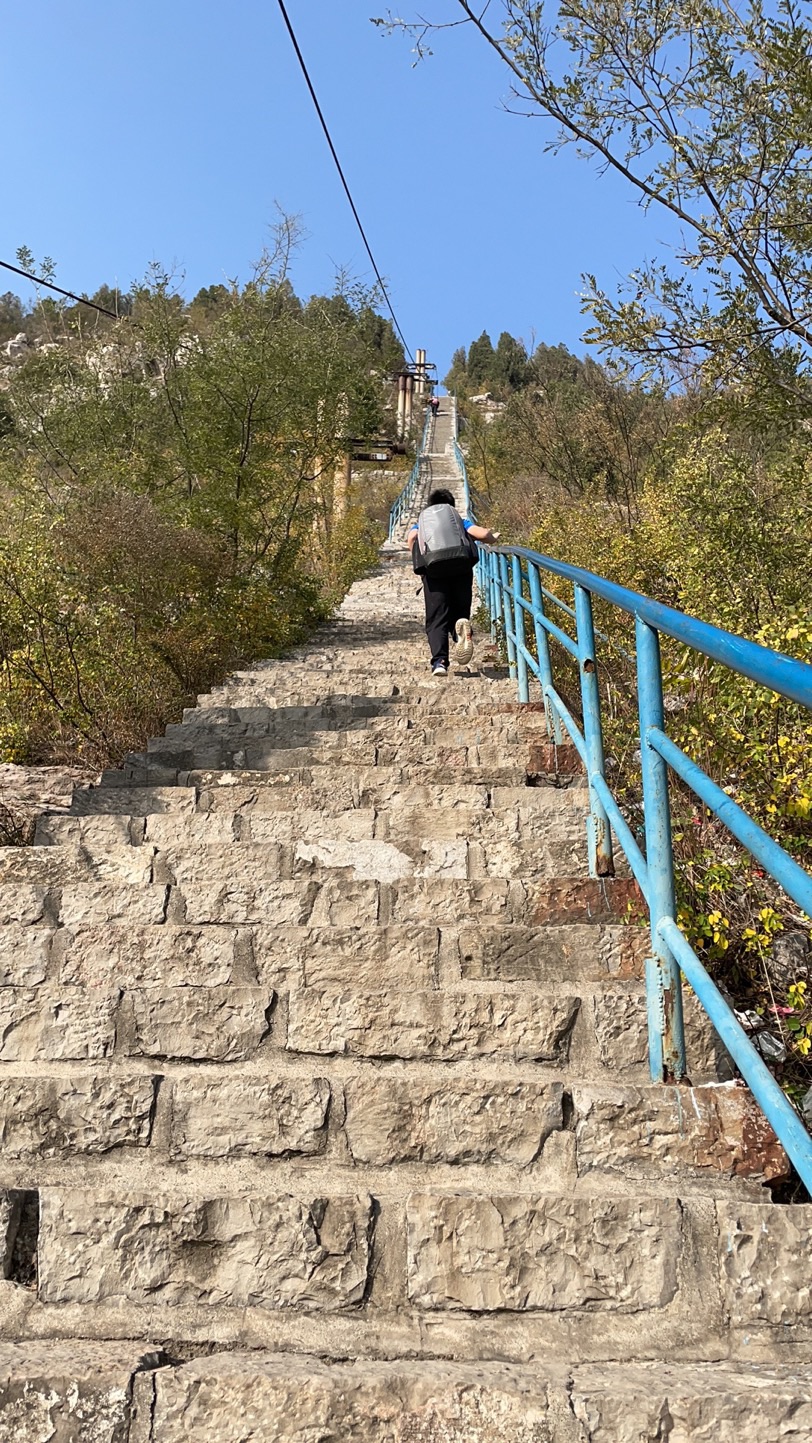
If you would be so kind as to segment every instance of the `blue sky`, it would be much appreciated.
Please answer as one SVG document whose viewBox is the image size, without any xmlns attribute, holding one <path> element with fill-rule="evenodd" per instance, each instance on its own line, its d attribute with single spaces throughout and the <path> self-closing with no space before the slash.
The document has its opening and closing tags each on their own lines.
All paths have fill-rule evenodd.
<svg viewBox="0 0 812 1443">
<path fill-rule="evenodd" d="M 371 281 L 370 269 L 275 1 L 239 0 L 227 7 L 209 0 L 83 0 L 79 5 L 41 7 L 5 0 L 0 78 L 8 138 L 4 150 L 0 258 L 11 261 L 19 244 L 56 260 L 58 283 L 91 293 L 102 281 L 127 287 L 154 259 L 182 273 L 184 294 L 226 278 L 248 276 L 279 206 L 300 216 L 308 234 L 291 272 L 298 294 L 329 291 L 338 266 Z M 551 130 L 542 122 L 504 113 L 508 74 L 480 40 L 458 29 L 437 39 L 434 57 L 413 69 L 408 39 L 384 36 L 368 18 L 386 9 L 378 0 L 285 0 L 375 255 L 410 347 L 424 346 L 443 374 L 454 348 L 489 330 L 495 343 L 500 331 L 581 351 L 580 273 L 592 270 L 606 290 L 647 256 L 663 252 L 664 220 L 643 213 L 620 180 L 599 174 L 572 153 L 544 154 Z M 452 15 L 454 0 L 424 0 L 424 9 Z M 0 273 L 0 289 L 23 289 Z"/>
</svg>

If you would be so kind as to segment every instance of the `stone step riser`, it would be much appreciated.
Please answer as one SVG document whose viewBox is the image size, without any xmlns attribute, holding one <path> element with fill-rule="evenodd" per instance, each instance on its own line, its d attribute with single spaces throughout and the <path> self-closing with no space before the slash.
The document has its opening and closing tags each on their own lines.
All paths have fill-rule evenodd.
<svg viewBox="0 0 812 1443">
<path fill-rule="evenodd" d="M 500 1189 L 513 1191 L 579 1189 L 593 1196 L 636 1195 L 644 1181 L 648 1196 L 670 1196 L 676 1183 L 689 1194 L 729 1197 L 735 1180 L 742 1199 L 761 1201 L 763 1179 L 787 1176 L 787 1161 L 746 1091 L 735 1083 L 698 1087 L 689 1101 L 681 1089 L 576 1084 L 489 1069 L 459 1082 L 441 1066 L 413 1064 L 407 1075 L 370 1064 L 344 1076 L 333 1062 L 279 1073 L 271 1080 L 257 1071 L 230 1069 L 228 1074 L 172 1063 L 156 1073 L 111 1069 L 105 1078 L 80 1069 L 4 1074 L 0 1080 L 0 1106 L 5 1188 L 24 1189 L 72 1182 L 79 1159 L 84 1164 L 84 1187 L 176 1187 L 175 1162 L 184 1164 L 184 1186 L 196 1193 L 216 1185 L 232 1191 L 236 1184 L 225 1163 L 240 1160 L 238 1192 L 289 1187 L 306 1175 L 309 1185 L 326 1190 L 367 1188 L 381 1201 L 401 1198 L 404 1189 Z"/>
<path fill-rule="evenodd" d="M 240 840 L 212 837 L 210 841 L 188 840 L 160 847 L 146 840 L 137 845 L 105 843 L 40 847 L 0 859 L 0 884 L 68 886 L 76 883 L 107 880 L 130 884 L 173 885 L 185 893 L 198 877 L 227 888 L 236 877 L 239 889 L 252 888 L 255 894 L 275 881 L 323 882 L 335 870 L 352 878 L 390 883 L 403 879 L 440 877 L 465 883 L 523 877 L 529 884 L 544 878 L 589 876 L 582 841 L 584 830 L 581 819 L 573 816 L 570 836 L 540 834 L 526 840 L 508 834 L 469 842 L 450 833 L 428 842 L 421 839 L 421 828 L 396 830 L 393 840 L 357 838 L 358 827 L 348 836 L 329 837 L 328 830 L 315 824 L 310 833 L 286 842 L 268 840 L 273 827 L 263 827 L 261 819 L 240 829 Z"/>
<path fill-rule="evenodd" d="M 555 986 L 563 982 L 608 982 L 641 979 L 648 942 L 644 930 L 606 924 L 556 925 L 540 928 L 450 925 L 341 927 L 260 924 L 232 926 L 140 925 L 104 922 L 56 929 L 36 925 L 0 927 L 0 986 L 32 987 L 48 981 L 73 986 L 170 986 L 281 985 L 281 979 L 300 985 L 351 984 L 363 987 L 390 985 L 404 991 L 417 981 L 423 986 L 488 982 L 515 989 Z"/>
<path fill-rule="evenodd" d="M 517 800 L 494 804 L 486 792 L 478 799 L 479 805 L 442 806 L 442 798 L 425 798 L 412 805 L 401 795 L 400 804 L 392 807 L 354 806 L 348 793 L 333 799 L 333 810 L 328 813 L 320 804 L 326 794 L 311 796 L 297 788 L 275 800 L 286 805 L 259 811 L 251 794 L 243 810 L 233 797 L 231 809 L 199 805 L 196 814 L 158 812 L 86 816 L 46 814 L 37 822 L 34 846 L 126 847 L 150 842 L 159 848 L 205 842 L 318 840 L 336 837 L 360 840 L 475 840 L 538 839 L 542 843 L 573 837 L 573 817 L 580 827 L 586 824 L 586 800 L 583 792 L 570 791 L 552 799 L 555 807 L 544 807 L 525 799 L 551 796 L 545 789 L 523 789 Z M 342 799 L 349 805 L 337 808 Z"/>
<path fill-rule="evenodd" d="M 492 1322 L 545 1350 L 568 1339 L 568 1356 L 616 1356 L 617 1345 L 697 1347 L 697 1309 L 701 1298 L 702 1348 L 717 1348 L 727 1320 L 753 1343 L 767 1334 L 778 1309 L 797 1323 L 808 1310 L 774 1277 L 774 1247 L 808 1239 L 808 1217 L 788 1227 L 769 1205 L 688 1198 L 582 1198 L 536 1192 L 456 1196 L 428 1190 L 378 1202 L 366 1191 L 320 1195 L 303 1186 L 293 1192 L 191 1196 L 183 1191 L 134 1193 L 100 1188 L 91 1191 L 69 1187 L 43 1188 L 40 1195 L 38 1313 L 44 1327 L 50 1313 L 70 1308 L 74 1323 L 92 1328 L 126 1307 L 130 1338 L 171 1319 L 192 1332 L 200 1307 L 217 1307 L 207 1320 L 209 1339 L 253 1339 L 260 1328 L 311 1329 L 321 1316 L 342 1318 L 349 1331 L 361 1308 L 374 1309 L 383 1340 L 389 1328 L 426 1328 L 425 1352 L 443 1351 L 455 1329 L 457 1357 L 492 1357 Z"/>
</svg>

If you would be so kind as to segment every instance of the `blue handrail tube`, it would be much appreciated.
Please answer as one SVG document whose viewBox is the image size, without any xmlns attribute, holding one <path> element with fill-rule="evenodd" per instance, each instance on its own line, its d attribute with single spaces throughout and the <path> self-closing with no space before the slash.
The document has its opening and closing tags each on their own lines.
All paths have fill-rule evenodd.
<svg viewBox="0 0 812 1443">
<path fill-rule="evenodd" d="M 646 964 L 650 1068 L 654 1080 L 681 1079 L 686 1075 L 681 980 L 683 973 L 794 1164 L 808 1191 L 812 1194 L 812 1139 L 677 924 L 667 771 L 672 768 L 805 912 L 812 917 L 812 877 L 666 735 L 659 641 L 660 633 L 812 710 L 812 666 L 726 632 L 589 572 L 522 547 L 481 547 L 482 594 L 493 621 L 500 619 L 512 675 L 518 679 L 524 661 L 524 678 L 537 677 L 544 702 L 548 733 L 558 742 L 566 731 L 583 761 L 590 788 L 590 818 L 598 806 L 626 856 L 649 909 L 652 953 Z M 597 679 L 592 602 L 596 596 L 635 618 L 645 841 L 645 856 L 608 785 L 604 769 Z M 553 640 L 579 661 L 583 731 L 555 688 L 551 648 Z M 541 575 L 557 576 L 574 585 L 576 641 L 546 615 L 545 599 L 554 600 Z M 533 620 L 537 656 L 528 651 L 525 639 L 526 616 Z M 566 603 L 559 603 L 566 614 L 574 615 Z"/>
</svg>

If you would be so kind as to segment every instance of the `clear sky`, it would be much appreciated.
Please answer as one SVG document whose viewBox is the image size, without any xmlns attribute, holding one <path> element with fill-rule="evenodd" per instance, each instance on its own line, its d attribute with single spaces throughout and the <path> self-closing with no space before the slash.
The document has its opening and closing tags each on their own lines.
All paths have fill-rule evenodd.
<svg viewBox="0 0 812 1443">
<path fill-rule="evenodd" d="M 58 283 L 90 294 L 103 282 L 127 287 L 154 259 L 182 273 L 185 295 L 229 277 L 247 278 L 279 206 L 300 216 L 308 234 L 291 272 L 299 295 L 329 291 L 338 266 L 371 281 L 371 272 L 275 0 L 139 0 L 80 0 L 80 4 L 39 6 L 4 0 L 0 83 L 5 117 L 0 258 L 13 262 L 19 244 L 56 259 Z M 645 257 L 663 251 L 664 221 L 640 211 L 630 190 L 570 153 L 544 154 L 551 131 L 544 121 L 504 113 L 509 75 L 481 40 L 459 29 L 438 38 L 433 58 L 415 67 L 406 37 L 385 37 L 369 20 L 386 9 L 378 0 L 285 0 L 371 244 L 411 350 L 423 345 L 444 374 L 454 348 L 489 330 L 581 350 L 580 273 L 591 270 L 607 290 Z M 453 0 L 422 0 L 425 12 L 454 14 Z M 0 289 L 26 289 L 0 272 Z"/>
</svg>

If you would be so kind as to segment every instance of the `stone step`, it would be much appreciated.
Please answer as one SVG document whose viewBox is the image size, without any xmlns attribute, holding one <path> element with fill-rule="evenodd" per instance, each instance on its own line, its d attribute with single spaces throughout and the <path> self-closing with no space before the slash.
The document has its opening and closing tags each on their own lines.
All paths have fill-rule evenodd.
<svg viewBox="0 0 812 1443">
<path fill-rule="evenodd" d="M 123 772 L 102 774 L 102 785 L 107 788 L 156 786 L 162 789 L 174 786 L 205 788 L 238 782 L 242 785 L 274 785 L 292 780 L 307 782 L 327 780 L 343 771 L 355 776 L 379 769 L 389 780 L 405 784 L 448 785 L 457 776 L 467 785 L 519 787 L 539 775 L 529 756 L 525 762 L 507 760 L 503 751 L 495 762 L 480 765 L 466 752 L 445 753 L 442 761 L 411 760 L 398 765 L 370 758 L 365 765 L 360 759 L 342 758 L 309 749 L 276 752 L 262 768 L 208 766 L 204 763 L 187 770 L 153 760 L 128 763 Z M 571 785 L 572 777 L 568 774 L 560 778 L 544 775 L 538 784 Z"/>
<path fill-rule="evenodd" d="M 366 987 L 386 983 L 405 991 L 416 982 L 427 988 L 437 983 L 492 982 L 509 987 L 548 985 L 564 981 L 622 981 L 641 978 L 648 941 L 644 929 L 609 924 L 551 925 L 536 928 L 498 925 L 469 926 L 464 923 L 333 926 L 257 923 L 250 925 L 137 924 L 105 921 L 61 927 L 10 925 L 0 927 L 0 986 L 35 987 L 47 981 L 75 986 L 224 986 L 230 983 L 273 986 L 355 983 Z"/>
<path fill-rule="evenodd" d="M 385 1068 L 374 1062 L 347 1067 L 319 1060 L 306 1069 L 277 1067 L 273 1076 L 233 1064 L 226 1070 L 168 1062 L 160 1072 L 134 1072 L 124 1057 L 104 1074 L 86 1069 L 19 1071 L 8 1065 L 0 1073 L 0 1121 L 7 1186 L 17 1189 L 75 1182 L 78 1159 L 96 1159 L 83 1184 L 173 1187 L 173 1163 L 184 1163 L 184 1181 L 233 1186 L 234 1177 L 214 1166 L 224 1160 L 241 1160 L 240 1188 L 265 1187 L 273 1159 L 279 1186 L 288 1186 L 295 1171 L 312 1186 L 326 1189 L 367 1187 L 382 1199 L 405 1189 L 465 1187 L 571 1189 L 575 1195 L 671 1196 L 676 1182 L 685 1194 L 763 1201 L 763 1183 L 788 1176 L 787 1159 L 745 1088 L 735 1083 L 665 1089 L 651 1084 L 628 1088 L 537 1076 L 532 1068 L 501 1070 L 491 1063 L 461 1078 L 436 1062 Z"/>
<path fill-rule="evenodd" d="M 754 1357 L 776 1321 L 796 1329 L 808 1320 L 809 1304 L 788 1277 L 809 1243 L 811 1208 L 691 1196 L 573 1196 L 528 1185 L 521 1191 L 446 1191 L 427 1188 L 404 1194 L 393 1175 L 392 1189 L 373 1197 L 364 1187 L 321 1189 L 302 1173 L 298 1185 L 280 1192 L 270 1183 L 260 1192 L 183 1187 L 135 1191 L 129 1187 L 46 1186 L 39 1194 L 38 1307 L 42 1321 L 67 1309 L 75 1328 L 126 1309 L 130 1336 L 164 1326 L 172 1315 L 179 1330 L 194 1329 L 204 1306 L 208 1339 L 225 1341 L 265 1316 L 272 1336 L 275 1318 L 291 1332 L 322 1315 L 352 1320 L 373 1309 L 379 1325 L 425 1326 L 425 1352 L 443 1351 L 454 1328 L 457 1358 L 493 1356 L 495 1323 L 547 1350 L 570 1338 L 570 1351 L 611 1356 L 624 1343 L 642 1353 L 699 1339 L 699 1348 L 715 1347 L 726 1316 Z M 13 1192 L 6 1229 L 14 1233 Z M 702 1296 L 701 1331 L 697 1332 L 697 1301 Z"/>
<path fill-rule="evenodd" d="M 365 814 L 356 810 L 353 827 L 331 838 L 315 817 L 310 832 L 297 837 L 298 827 L 289 828 L 289 840 L 267 840 L 280 827 L 264 826 L 261 816 L 242 829 L 239 842 L 212 825 L 208 837 L 197 839 L 205 824 L 176 841 L 173 824 L 163 845 L 146 840 L 134 847 L 129 839 L 92 841 L 0 851 L 0 886 L 17 882 L 58 887 L 76 882 L 107 879 L 132 884 L 160 883 L 187 890 L 198 881 L 227 887 L 235 877 L 242 888 L 259 889 L 274 881 L 297 880 L 320 882 L 329 872 L 340 871 L 353 878 L 388 883 L 408 878 L 442 877 L 463 882 L 523 877 L 529 884 L 541 878 L 588 877 L 582 817 L 573 812 L 571 828 L 522 837 L 503 830 L 502 836 L 483 833 L 473 842 L 446 834 L 435 840 L 422 840 L 428 827 L 422 815 L 416 827 L 394 828 L 394 839 L 363 838 Z M 374 818 L 367 815 L 367 831 L 373 830 Z"/>
<path fill-rule="evenodd" d="M 459 839 L 501 841 L 510 838 L 576 838 L 582 852 L 588 804 L 583 788 L 560 793 L 540 788 L 488 789 L 403 787 L 384 808 L 369 801 L 359 806 L 356 781 L 350 777 L 338 794 L 293 786 L 274 789 L 229 788 L 224 794 L 195 798 L 197 811 L 138 810 L 134 812 L 83 814 L 45 813 L 37 820 L 34 847 L 80 845 L 92 853 L 101 846 L 122 847 L 150 843 L 161 848 L 176 843 L 328 839 L 334 837 L 396 841 Z"/>
<path fill-rule="evenodd" d="M 206 1351 L 186 1362 L 172 1360 L 163 1350 L 133 1343 L 66 1342 L 50 1340 L 0 1344 L 0 1430 L 11 1439 L 66 1438 L 66 1443 L 128 1439 L 133 1443 L 303 1443 L 307 1434 L 362 1443 L 526 1443 L 651 1443 L 666 1436 L 695 1443 L 775 1443 L 812 1434 L 812 1373 L 808 1366 L 746 1361 L 564 1364 L 560 1358 L 525 1365 L 494 1362 L 471 1364 L 438 1360 L 330 1362 L 317 1353 Z"/>
</svg>

